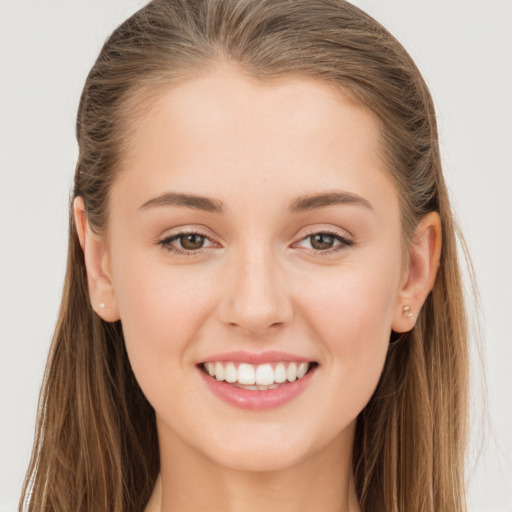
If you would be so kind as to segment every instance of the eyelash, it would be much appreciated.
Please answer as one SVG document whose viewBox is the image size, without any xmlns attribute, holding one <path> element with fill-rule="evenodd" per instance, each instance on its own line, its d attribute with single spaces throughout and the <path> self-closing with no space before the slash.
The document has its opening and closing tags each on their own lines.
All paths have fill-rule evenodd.
<svg viewBox="0 0 512 512">
<path fill-rule="evenodd" d="M 293 244 L 295 245 L 308 239 L 316 235 L 326 235 L 334 238 L 335 241 L 340 243 L 338 245 L 332 248 L 324 250 L 306 249 L 308 253 L 316 257 L 322 257 L 340 252 L 354 245 L 354 242 L 348 238 L 332 231 L 324 230 L 312 231 Z M 158 243 L 162 248 L 171 253 L 180 256 L 194 256 L 198 254 L 206 248 L 202 247 L 196 250 L 192 250 L 180 249 L 172 245 L 173 242 L 185 236 L 191 235 L 195 235 L 211 242 L 210 238 L 200 232 L 194 231 L 178 233 L 160 240 Z"/>
<path fill-rule="evenodd" d="M 173 254 L 180 256 L 194 256 L 201 252 L 200 251 L 204 249 L 203 247 L 197 250 L 192 250 L 180 249 L 172 245 L 172 241 L 173 242 L 185 236 L 195 235 L 205 239 L 211 242 L 210 238 L 203 234 L 199 232 L 195 231 L 184 231 L 176 234 L 165 238 L 158 242 L 161 247 L 167 251 Z"/>
<path fill-rule="evenodd" d="M 294 244 L 295 245 L 308 239 L 316 235 L 325 235 L 329 236 L 333 238 L 335 242 L 339 242 L 339 244 L 332 248 L 324 250 L 306 249 L 312 256 L 317 257 L 323 257 L 339 253 L 354 245 L 354 242 L 350 239 L 336 232 L 327 230 L 321 230 L 317 231 L 315 230 L 307 234 Z"/>
</svg>

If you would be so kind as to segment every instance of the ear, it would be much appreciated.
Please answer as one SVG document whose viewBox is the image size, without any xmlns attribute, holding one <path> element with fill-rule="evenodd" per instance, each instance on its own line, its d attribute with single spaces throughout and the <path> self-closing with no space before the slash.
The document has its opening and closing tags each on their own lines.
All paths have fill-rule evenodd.
<svg viewBox="0 0 512 512">
<path fill-rule="evenodd" d="M 76 197 L 73 202 L 74 216 L 75 223 L 80 244 L 83 251 L 87 274 L 89 293 L 93 310 L 104 320 L 108 322 L 113 322 L 119 320 L 119 314 L 112 283 L 110 276 L 108 252 L 101 237 L 93 232 L 90 227 L 85 210 L 84 202 L 82 197 Z"/>
<path fill-rule="evenodd" d="M 432 288 L 433 288 L 440 260 L 442 240 L 441 221 L 437 212 L 429 212 L 419 223 L 409 249 L 409 263 L 404 272 L 402 281 L 393 318 L 392 329 L 398 333 L 410 331 L 413 327 L 419 312 Z"/>
</svg>

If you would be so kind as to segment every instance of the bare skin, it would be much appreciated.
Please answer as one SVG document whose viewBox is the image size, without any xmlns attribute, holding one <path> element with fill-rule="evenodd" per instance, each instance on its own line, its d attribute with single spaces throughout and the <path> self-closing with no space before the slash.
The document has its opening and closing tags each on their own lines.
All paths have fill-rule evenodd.
<svg viewBox="0 0 512 512">
<path fill-rule="evenodd" d="M 129 358 L 139 384 L 156 411 L 162 473 L 146 512 L 250 511 L 358 511 L 351 460 L 356 418 L 373 394 L 384 364 L 391 331 L 408 332 L 435 280 L 441 245 L 440 218 L 433 212 L 420 221 L 409 249 L 409 264 L 402 263 L 399 197 L 382 161 L 375 119 L 339 92 L 318 81 L 294 76 L 267 86 L 247 79 L 230 66 L 220 65 L 214 72 L 164 91 L 143 118 L 134 121 L 132 140 L 111 193 L 109 223 L 105 238 L 96 237 L 89 228 L 81 199 L 75 200 L 75 219 L 85 255 L 92 305 L 107 322 L 121 319 Z M 318 365 L 306 388 L 291 401 L 270 410 L 245 410 L 222 401 L 205 385 L 199 364 L 211 355 L 239 349 L 256 355 L 272 349 L 294 354 Z M 196 199 L 192 206 L 168 193 L 212 199 L 206 207 Z M 192 233 L 195 245 L 184 244 Z M 404 306 L 410 307 L 414 317 L 404 313 Z"/>
</svg>

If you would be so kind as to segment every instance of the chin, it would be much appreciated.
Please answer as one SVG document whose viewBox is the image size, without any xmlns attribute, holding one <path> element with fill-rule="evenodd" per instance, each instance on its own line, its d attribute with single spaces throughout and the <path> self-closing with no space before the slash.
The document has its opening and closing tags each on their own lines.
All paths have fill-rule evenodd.
<svg viewBox="0 0 512 512">
<path fill-rule="evenodd" d="M 244 435 L 237 435 L 233 433 L 219 442 L 212 441 L 209 445 L 209 458 L 224 467 L 234 470 L 240 471 L 271 472 L 283 470 L 294 466 L 310 456 L 312 452 L 312 441 L 307 433 L 278 431 L 274 427 L 273 432 L 263 428 L 258 433 L 251 429 L 244 430 Z"/>
<path fill-rule="evenodd" d="M 276 447 L 260 447 L 258 448 L 241 448 L 237 450 L 229 450 L 221 454 L 217 460 L 218 464 L 235 471 L 260 472 L 273 472 L 285 470 L 294 466 L 304 459 L 307 455 L 305 451 L 298 452 L 287 447 L 284 449 L 276 449 Z"/>
</svg>

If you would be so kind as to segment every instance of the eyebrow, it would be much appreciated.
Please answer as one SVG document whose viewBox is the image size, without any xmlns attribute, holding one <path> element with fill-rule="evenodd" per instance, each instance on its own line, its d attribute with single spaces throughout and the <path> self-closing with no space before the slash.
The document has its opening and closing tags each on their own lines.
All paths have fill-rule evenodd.
<svg viewBox="0 0 512 512">
<path fill-rule="evenodd" d="M 361 205 L 373 211 L 373 208 L 369 201 L 362 197 L 353 193 L 344 191 L 331 191 L 324 193 L 318 193 L 301 196 L 292 201 L 289 206 L 290 212 L 295 213 L 304 212 L 335 205 L 356 204 Z M 142 205 L 138 210 L 143 210 L 158 206 L 171 207 L 184 207 L 208 212 L 221 213 L 225 212 L 225 207 L 222 201 L 206 197 L 180 193 L 168 192 L 149 200 Z"/>
<path fill-rule="evenodd" d="M 201 196 L 197 196 L 188 194 L 168 192 L 151 199 L 143 204 L 138 210 L 144 210 L 149 208 L 158 206 L 179 207 L 184 207 L 208 212 L 221 213 L 224 211 L 224 206 L 221 201 Z"/>
<path fill-rule="evenodd" d="M 291 202 L 289 208 L 291 212 L 295 213 L 309 211 L 320 208 L 336 205 L 354 204 L 363 206 L 373 211 L 373 207 L 369 201 L 362 197 L 353 193 L 344 191 L 331 191 L 331 192 L 312 194 L 299 197 Z"/>
</svg>

